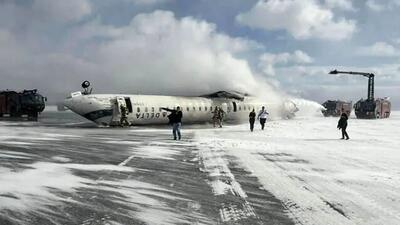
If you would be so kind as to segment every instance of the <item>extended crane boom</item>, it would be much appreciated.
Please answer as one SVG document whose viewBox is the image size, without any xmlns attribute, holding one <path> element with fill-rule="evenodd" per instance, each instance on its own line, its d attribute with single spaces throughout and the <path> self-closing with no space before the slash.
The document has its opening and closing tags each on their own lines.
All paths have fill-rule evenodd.
<svg viewBox="0 0 400 225">
<path fill-rule="evenodd" d="M 372 73 L 361 72 L 343 71 L 333 70 L 328 74 L 341 74 L 360 75 L 368 78 L 368 99 L 366 100 L 361 99 L 354 105 L 355 113 L 357 118 L 369 119 L 380 118 L 389 118 L 391 109 L 391 104 L 389 100 L 385 98 L 384 99 L 380 98 L 374 99 L 374 79 L 375 75 Z"/>
<path fill-rule="evenodd" d="M 368 99 L 369 101 L 373 101 L 374 99 L 374 76 L 376 76 L 372 73 L 361 72 L 343 71 L 334 70 L 328 73 L 331 74 L 344 74 L 357 75 L 361 75 L 365 77 L 368 77 Z"/>
</svg>

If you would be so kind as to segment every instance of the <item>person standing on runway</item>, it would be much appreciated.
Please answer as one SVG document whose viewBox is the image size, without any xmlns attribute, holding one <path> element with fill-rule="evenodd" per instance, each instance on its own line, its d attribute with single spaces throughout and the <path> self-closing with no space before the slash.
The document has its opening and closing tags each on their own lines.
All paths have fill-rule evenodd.
<svg viewBox="0 0 400 225">
<path fill-rule="evenodd" d="M 174 140 L 180 140 L 181 138 L 181 133 L 180 131 L 182 123 L 182 119 L 183 115 L 181 110 L 179 106 L 175 109 L 161 108 L 164 110 L 171 112 L 168 116 L 169 120 L 169 124 L 173 125 L 172 126 L 172 128 Z"/>
<path fill-rule="evenodd" d="M 249 114 L 249 118 L 250 128 L 251 132 L 253 132 L 255 120 L 256 118 L 256 114 L 254 108 L 253 109 Z"/>
<path fill-rule="evenodd" d="M 342 138 L 340 139 L 345 139 L 345 137 L 347 141 L 349 138 L 348 134 L 347 134 L 346 130 L 348 123 L 347 124 L 348 117 L 346 113 L 342 113 L 340 118 L 338 122 L 337 128 L 340 130 L 341 128 L 342 134 Z"/>
<path fill-rule="evenodd" d="M 262 108 L 259 112 L 257 118 L 258 119 L 259 119 L 261 125 L 261 129 L 264 130 L 265 122 L 266 124 L 267 117 L 269 114 L 263 105 Z"/>
</svg>

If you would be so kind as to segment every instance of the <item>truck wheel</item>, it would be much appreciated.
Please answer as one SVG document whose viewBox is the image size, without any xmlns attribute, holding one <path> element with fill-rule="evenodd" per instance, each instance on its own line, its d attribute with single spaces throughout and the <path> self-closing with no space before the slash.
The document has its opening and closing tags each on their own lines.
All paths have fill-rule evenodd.
<svg viewBox="0 0 400 225">
<path fill-rule="evenodd" d="M 32 113 L 28 114 L 28 120 L 31 121 L 37 121 L 38 117 L 38 113 L 36 112 L 30 112 Z"/>
</svg>

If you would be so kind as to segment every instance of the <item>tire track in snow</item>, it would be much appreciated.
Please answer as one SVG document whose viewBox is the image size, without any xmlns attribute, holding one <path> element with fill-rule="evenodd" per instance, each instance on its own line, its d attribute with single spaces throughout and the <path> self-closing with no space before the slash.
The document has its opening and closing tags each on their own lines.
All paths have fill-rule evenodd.
<svg viewBox="0 0 400 225">
<path fill-rule="evenodd" d="M 210 142 L 204 143 L 200 142 L 199 153 L 200 164 L 201 171 L 208 173 L 209 178 L 208 183 L 217 199 L 221 221 L 228 224 L 240 221 L 252 220 L 256 220 L 258 224 L 263 224 L 256 214 L 254 209 L 247 200 L 247 195 L 235 178 L 228 166 L 229 164 L 224 157 L 223 152 L 219 149 L 218 144 L 214 141 L 210 148 Z"/>
<path fill-rule="evenodd" d="M 289 160 L 289 163 L 299 165 L 298 169 L 304 169 L 304 162 L 295 158 L 291 155 L 277 155 L 280 159 L 277 161 L 271 160 L 271 157 L 266 157 L 262 154 L 249 154 L 247 149 L 255 143 L 249 143 L 244 140 L 237 140 L 214 138 L 207 137 L 203 143 L 203 149 L 208 146 L 238 158 L 244 168 L 248 169 L 255 176 L 259 178 L 264 187 L 276 197 L 281 200 L 289 213 L 290 218 L 298 224 L 318 224 L 334 225 L 338 224 L 349 225 L 354 223 L 337 211 L 332 208 L 317 195 L 311 191 L 303 188 L 299 188 L 303 182 L 298 180 L 291 176 L 290 172 L 290 168 L 286 168 L 283 163 Z M 271 147 L 268 143 L 262 142 L 262 148 L 269 148 Z M 250 168 L 258 168 L 254 171 Z"/>
</svg>

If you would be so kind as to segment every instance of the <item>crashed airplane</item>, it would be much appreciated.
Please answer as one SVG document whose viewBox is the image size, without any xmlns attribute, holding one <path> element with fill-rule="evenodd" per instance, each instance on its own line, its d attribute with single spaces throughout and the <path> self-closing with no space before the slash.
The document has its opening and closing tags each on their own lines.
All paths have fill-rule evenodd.
<svg viewBox="0 0 400 225">
<path fill-rule="evenodd" d="M 263 102 L 256 98 L 236 92 L 230 92 L 220 91 L 212 94 L 195 97 L 164 96 L 156 95 L 139 95 L 117 94 L 92 94 L 92 90 L 89 91 L 90 82 L 85 81 L 81 84 L 85 91 L 72 92 L 70 96 L 65 99 L 64 105 L 72 111 L 94 122 L 99 125 L 108 126 L 119 126 L 122 115 L 121 108 L 126 108 L 126 116 L 130 125 L 168 124 L 168 112 L 161 108 L 175 109 L 179 105 L 184 115 L 182 121 L 187 124 L 204 123 L 211 122 L 212 113 L 215 107 L 221 107 L 225 112 L 225 122 L 239 123 L 248 120 L 249 112 L 254 109 L 258 112 L 264 105 L 269 112 L 274 112 L 285 118 L 291 118 L 297 110 L 296 106 L 292 101 L 280 102 Z"/>
</svg>

